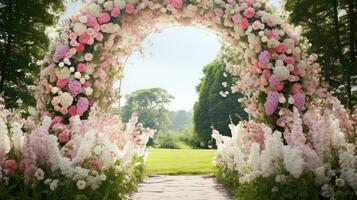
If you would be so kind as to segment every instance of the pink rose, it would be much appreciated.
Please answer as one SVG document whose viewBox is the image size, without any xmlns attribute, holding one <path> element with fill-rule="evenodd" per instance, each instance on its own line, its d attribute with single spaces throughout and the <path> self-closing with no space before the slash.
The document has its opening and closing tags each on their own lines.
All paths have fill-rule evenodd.
<svg viewBox="0 0 357 200">
<path fill-rule="evenodd" d="M 70 137 L 68 133 L 62 132 L 58 135 L 58 139 L 61 143 L 65 143 L 69 141 Z"/>
<path fill-rule="evenodd" d="M 58 79 L 57 78 L 56 74 L 52 73 L 50 76 L 50 82 L 54 82 Z"/>
<path fill-rule="evenodd" d="M 70 106 L 68 110 L 68 114 L 71 116 L 75 116 L 77 112 L 77 110 L 76 106 L 72 105 L 73 106 Z"/>
<path fill-rule="evenodd" d="M 255 0 L 244 0 L 245 3 L 249 5 L 253 5 L 254 1 Z"/>
<path fill-rule="evenodd" d="M 248 18 L 242 18 L 240 19 L 239 20 L 239 26 L 243 29 L 247 29 L 249 25 L 249 23 L 247 19 Z"/>
<path fill-rule="evenodd" d="M 89 15 L 87 17 L 87 22 L 86 23 L 88 27 L 93 27 L 97 25 L 98 23 L 96 17 Z"/>
<path fill-rule="evenodd" d="M 277 52 L 280 53 L 284 53 L 288 50 L 288 46 L 284 43 L 280 43 L 278 47 L 277 48 Z"/>
<path fill-rule="evenodd" d="M 271 75 L 271 74 L 270 70 L 266 69 L 263 71 L 263 77 L 268 80 Z"/>
<path fill-rule="evenodd" d="M 78 53 L 80 53 L 84 51 L 85 49 L 85 45 L 81 43 L 81 44 L 76 47 L 75 48 Z"/>
<path fill-rule="evenodd" d="M 110 21 L 110 15 L 106 12 L 104 12 L 98 17 L 98 21 L 101 25 L 102 24 L 106 23 Z"/>
<path fill-rule="evenodd" d="M 86 64 L 82 63 L 79 63 L 77 66 L 77 71 L 80 72 L 85 72 L 86 70 Z"/>
<path fill-rule="evenodd" d="M 52 124 L 61 123 L 62 121 L 62 117 L 58 116 L 55 116 L 52 120 Z"/>
<path fill-rule="evenodd" d="M 253 30 L 257 30 L 261 28 L 262 26 L 262 22 L 261 24 L 258 20 L 256 21 L 252 24 L 252 26 Z"/>
<path fill-rule="evenodd" d="M 88 81 L 86 81 L 83 85 L 83 87 L 87 87 L 85 88 L 90 87 L 92 86 L 92 83 Z"/>
<path fill-rule="evenodd" d="M 182 0 L 170 0 L 170 4 L 175 8 L 178 9 L 182 8 L 183 4 Z"/>
<path fill-rule="evenodd" d="M 293 71 L 291 72 L 295 75 L 300 75 L 302 70 L 300 67 L 297 67 L 295 66 Z"/>
<path fill-rule="evenodd" d="M 292 87 L 291 88 L 291 92 L 290 90 L 291 94 L 294 94 L 299 93 L 302 87 L 301 84 L 297 83 L 294 83 Z"/>
<path fill-rule="evenodd" d="M 12 171 L 15 171 L 17 168 L 17 162 L 14 160 L 6 160 L 5 163 L 5 169 Z"/>
<path fill-rule="evenodd" d="M 214 11 L 216 16 L 221 17 L 225 14 L 224 13 L 222 9 L 218 8 L 217 7 Z"/>
<path fill-rule="evenodd" d="M 103 34 L 101 33 L 97 33 L 95 37 L 98 41 L 102 41 L 103 39 Z"/>
<path fill-rule="evenodd" d="M 294 64 L 295 63 L 295 59 L 292 57 L 286 57 L 285 60 L 286 63 L 289 64 Z"/>
<path fill-rule="evenodd" d="M 135 7 L 131 4 L 126 4 L 125 9 L 126 13 L 130 14 L 134 13 L 135 9 Z"/>
<path fill-rule="evenodd" d="M 68 109 L 64 107 L 63 107 L 61 108 L 60 108 L 59 112 L 64 115 L 68 114 Z"/>
<path fill-rule="evenodd" d="M 80 43 L 86 44 L 90 38 L 90 36 L 86 33 L 82 33 L 84 34 L 80 35 L 79 40 Z"/>
<path fill-rule="evenodd" d="M 114 7 L 111 12 L 111 16 L 114 17 L 118 17 L 120 14 L 120 9 L 116 7 Z"/>
<path fill-rule="evenodd" d="M 93 55 L 90 53 L 86 53 L 84 57 L 85 60 L 87 61 L 91 61 L 93 59 Z"/>
<path fill-rule="evenodd" d="M 62 89 L 67 86 L 68 81 L 65 79 L 59 79 L 58 81 L 57 79 L 56 86 Z"/>
<path fill-rule="evenodd" d="M 255 13 L 255 9 L 251 7 L 250 7 L 246 9 L 243 14 L 244 14 L 245 17 L 250 18 L 254 17 Z"/>
</svg>

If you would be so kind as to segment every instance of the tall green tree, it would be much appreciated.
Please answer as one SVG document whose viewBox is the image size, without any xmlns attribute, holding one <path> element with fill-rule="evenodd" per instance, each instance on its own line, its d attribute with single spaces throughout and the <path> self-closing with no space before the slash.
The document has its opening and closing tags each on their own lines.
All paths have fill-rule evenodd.
<svg viewBox="0 0 357 200">
<path fill-rule="evenodd" d="M 24 105 L 35 105 L 35 100 L 31 92 L 29 91 L 28 86 L 34 84 L 37 79 L 40 67 L 38 63 L 43 57 L 49 46 L 49 40 L 45 32 L 46 27 L 52 26 L 57 23 L 59 14 L 64 11 L 64 0 L 0 0 L 0 93 L 3 93 L 5 101 L 7 107 L 15 107 L 17 99 L 22 99 Z"/>
<path fill-rule="evenodd" d="M 208 148 L 212 140 L 211 136 L 212 128 L 219 130 L 224 135 L 231 135 L 228 125 L 232 122 L 237 124 L 241 119 L 245 119 L 249 118 L 237 100 L 243 95 L 239 93 L 230 94 L 224 98 L 220 93 L 228 89 L 221 83 L 226 83 L 228 86 L 233 84 L 233 79 L 225 70 L 225 66 L 221 61 L 216 60 L 205 67 L 203 71 L 204 75 L 200 83 L 197 87 L 197 91 L 199 94 L 199 98 L 194 107 L 194 114 L 193 118 L 194 124 L 194 129 L 197 136 L 201 139 L 203 148 Z"/>
<path fill-rule="evenodd" d="M 330 85 L 332 89 L 346 106 L 351 110 L 356 103 L 357 97 L 356 89 L 357 83 L 357 67 L 356 58 L 357 34 L 356 32 L 357 18 L 356 14 L 357 2 L 354 0 L 285 0 L 285 8 L 289 13 L 290 22 L 296 25 L 300 25 L 303 29 L 303 34 L 309 41 L 312 45 L 309 49 L 311 53 L 315 53 L 319 56 L 318 61 L 322 67 L 323 81 Z"/>
<path fill-rule="evenodd" d="M 191 127 L 192 125 L 192 114 L 194 114 L 190 111 L 179 110 L 177 111 L 170 111 L 168 114 L 170 120 L 169 129 L 175 131 L 183 131 L 183 130 Z"/>
<path fill-rule="evenodd" d="M 175 98 L 165 90 L 161 88 L 150 88 L 148 89 L 142 89 L 134 91 L 130 94 L 126 95 L 126 103 L 121 112 L 121 116 L 124 121 L 128 121 L 134 111 L 138 115 L 139 121 L 146 127 L 152 128 L 158 130 L 158 131 L 165 130 L 169 124 L 168 111 L 167 107 L 170 102 Z"/>
</svg>

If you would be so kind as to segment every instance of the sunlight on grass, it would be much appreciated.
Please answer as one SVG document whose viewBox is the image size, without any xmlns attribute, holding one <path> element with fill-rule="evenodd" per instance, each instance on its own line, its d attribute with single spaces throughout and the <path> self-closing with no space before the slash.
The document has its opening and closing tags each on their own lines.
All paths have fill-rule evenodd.
<svg viewBox="0 0 357 200">
<path fill-rule="evenodd" d="M 147 175 L 194 175 L 199 174 L 212 175 L 214 170 L 213 160 L 215 156 L 216 150 L 206 150 L 184 149 L 149 149 L 149 156 L 146 162 L 147 171 Z"/>
</svg>

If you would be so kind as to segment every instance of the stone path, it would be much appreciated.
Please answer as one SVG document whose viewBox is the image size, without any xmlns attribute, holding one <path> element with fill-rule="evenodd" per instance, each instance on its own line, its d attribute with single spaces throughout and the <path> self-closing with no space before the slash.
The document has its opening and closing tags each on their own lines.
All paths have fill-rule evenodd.
<svg viewBox="0 0 357 200">
<path fill-rule="evenodd" d="M 213 177 L 195 176 L 154 176 L 146 179 L 143 183 L 139 184 L 138 191 L 130 197 L 131 200 L 228 200 L 232 199 L 227 192 L 221 185 L 217 183 Z"/>
</svg>

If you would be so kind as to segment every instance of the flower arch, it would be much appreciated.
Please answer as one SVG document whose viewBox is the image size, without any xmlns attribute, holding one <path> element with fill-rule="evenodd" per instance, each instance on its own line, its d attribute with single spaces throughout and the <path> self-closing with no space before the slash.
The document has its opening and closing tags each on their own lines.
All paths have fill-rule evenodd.
<svg viewBox="0 0 357 200">
<path fill-rule="evenodd" d="M 82 120 L 86 119 L 91 106 L 95 104 L 104 109 L 108 109 L 116 98 L 115 92 L 111 89 L 116 77 L 120 74 L 126 57 L 139 47 L 146 35 L 168 24 L 178 24 L 202 26 L 215 30 L 223 36 L 231 45 L 230 57 L 235 57 L 234 61 L 226 59 L 227 70 L 235 76 L 242 76 L 232 88 L 233 92 L 240 90 L 245 91 L 247 97 L 244 101 L 247 106 L 247 110 L 253 118 L 262 120 L 273 117 L 275 121 L 280 110 L 287 108 L 291 110 L 294 106 L 300 111 L 305 111 L 305 101 L 318 90 L 318 65 L 314 63 L 316 57 L 304 55 L 299 30 L 292 27 L 277 14 L 275 9 L 267 0 L 213 1 L 187 1 L 177 0 L 153 1 L 123 0 L 107 1 L 101 0 L 95 1 L 87 0 L 80 12 L 64 22 L 60 39 L 51 47 L 51 51 L 45 58 L 46 67 L 41 71 L 41 82 L 38 87 L 38 109 L 47 113 L 51 116 L 68 120 L 72 116 L 79 115 Z"/>
</svg>

